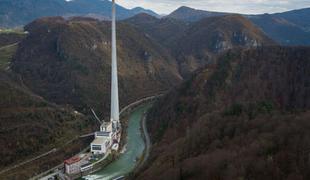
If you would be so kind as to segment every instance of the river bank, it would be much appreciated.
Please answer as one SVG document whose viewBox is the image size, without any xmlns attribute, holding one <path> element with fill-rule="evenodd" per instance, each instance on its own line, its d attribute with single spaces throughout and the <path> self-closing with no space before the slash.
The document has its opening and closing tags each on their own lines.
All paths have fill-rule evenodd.
<svg viewBox="0 0 310 180">
<path fill-rule="evenodd" d="M 148 159 L 150 152 L 151 147 L 151 143 L 149 134 L 147 130 L 146 122 L 147 112 L 145 112 L 142 117 L 141 124 L 141 131 L 143 134 L 143 139 L 145 143 L 145 148 L 143 152 L 143 154 L 140 159 L 132 173 L 133 175 L 137 173 L 141 169 L 145 166 L 146 162 Z"/>
<path fill-rule="evenodd" d="M 122 109 L 120 113 L 121 115 L 122 136 L 120 145 L 120 149 L 119 152 L 113 154 L 112 161 L 110 160 L 109 159 L 109 163 L 104 163 L 101 167 L 97 166 L 95 167 L 90 176 L 84 176 L 85 179 L 93 179 L 94 176 L 91 176 L 94 174 L 96 174 L 96 172 L 102 172 L 105 168 L 110 166 L 110 162 L 113 165 L 114 161 L 118 161 L 123 152 L 124 152 L 128 151 L 127 146 L 127 145 L 132 143 L 127 143 L 128 141 L 127 137 L 128 123 L 130 116 L 130 114 L 134 114 L 135 111 L 139 111 L 140 108 L 145 108 L 149 109 L 154 101 L 163 95 L 164 94 L 158 94 L 160 95 L 156 95 L 148 97 L 143 98 L 135 102 L 130 104 Z M 145 129 L 144 127 L 143 129 L 142 122 L 146 122 L 141 120 L 145 119 L 145 114 L 147 110 L 144 110 L 143 113 L 139 113 L 139 118 L 134 117 L 134 119 L 138 119 L 140 125 L 139 130 L 140 133 L 141 131 L 141 136 L 144 142 L 145 133 L 147 133 L 146 125 L 144 124 Z M 144 156 L 144 151 L 143 151 L 142 155 L 137 156 L 135 160 L 135 164 L 132 170 L 136 169 L 137 165 L 139 166 L 141 161 Z"/>
<path fill-rule="evenodd" d="M 143 138 L 144 134 L 141 130 L 141 121 L 144 114 L 151 106 L 151 102 L 140 106 L 135 109 L 130 116 L 129 121 L 127 135 L 127 142 L 125 146 L 125 150 L 124 153 L 121 153 L 118 159 L 113 162 L 101 170 L 88 176 L 86 176 L 83 178 L 89 180 L 100 179 L 111 179 L 126 175 L 134 170 L 142 155 L 145 149 L 145 143 Z"/>
<path fill-rule="evenodd" d="M 121 118 L 126 119 L 125 117 L 129 115 L 134 109 L 142 104 L 143 104 L 154 101 L 155 100 L 159 97 L 163 95 L 162 94 L 158 94 L 158 95 L 151 96 L 142 98 L 122 108 L 121 113 Z M 53 157 L 54 161 L 54 165 L 49 165 L 47 169 L 39 174 L 31 174 L 33 175 L 27 178 L 28 179 L 40 179 L 49 175 L 52 174 L 59 169 L 63 168 L 63 164 L 59 164 L 59 163 L 64 161 L 63 160 L 69 158 L 67 157 L 63 157 L 61 158 L 62 160 L 57 160 L 55 159 L 55 155 L 54 153 L 50 155 Z M 88 139 L 93 137 L 93 133 L 89 134 L 81 135 L 78 139 L 82 140 L 86 139 L 88 140 L 84 141 L 83 140 L 84 144 L 79 146 L 74 146 L 70 145 L 70 147 L 75 147 L 78 151 L 75 153 L 70 153 L 71 157 L 75 154 L 77 155 L 85 151 L 84 146 L 87 150 L 86 146 L 87 147 L 91 141 L 91 139 Z M 25 166 L 18 168 L 18 171 L 23 171 L 28 172 L 26 173 L 32 172 L 29 168 L 30 166 L 25 165 Z M 46 162 L 49 160 L 44 158 L 45 159 L 39 159 L 36 161 L 42 162 Z M 104 167 L 110 164 L 111 160 L 103 165 Z M 101 166 L 97 168 L 94 168 L 95 170 L 100 169 L 102 169 L 102 166 Z M 126 132 L 124 132 L 123 137 L 126 137 Z M 126 140 L 123 141 L 123 147 L 125 143 L 126 145 Z M 121 145 L 119 149 L 122 149 Z M 113 157 L 112 161 L 115 160 Z M 117 155 L 115 157 L 117 160 Z M 69 153 L 68 151 L 65 152 Z M 124 124 L 125 126 L 125 121 Z"/>
</svg>

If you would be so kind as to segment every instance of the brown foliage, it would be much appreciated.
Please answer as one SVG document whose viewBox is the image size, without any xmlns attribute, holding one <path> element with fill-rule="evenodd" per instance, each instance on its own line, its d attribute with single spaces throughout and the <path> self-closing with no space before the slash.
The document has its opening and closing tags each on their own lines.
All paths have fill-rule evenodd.
<svg viewBox="0 0 310 180">
<path fill-rule="evenodd" d="M 310 75 L 308 69 L 310 69 L 309 48 L 268 47 L 249 50 L 234 50 L 224 54 L 220 57 L 216 66 L 207 66 L 199 71 L 190 79 L 157 103 L 148 115 L 149 119 L 148 124 L 154 146 L 150 163 L 147 169 L 140 174 L 139 179 L 273 179 L 310 179 L 309 143 L 310 135 L 308 129 L 310 125 L 309 118 L 310 97 L 309 85 Z"/>
<path fill-rule="evenodd" d="M 71 104 L 77 109 L 85 113 L 89 113 L 89 108 L 93 108 L 103 117 L 107 114 L 109 107 L 110 95 L 110 49 L 111 45 L 110 38 L 110 22 L 101 22 L 93 19 L 79 18 L 74 18 L 70 20 L 65 20 L 60 17 L 53 18 L 45 18 L 37 20 L 26 26 L 26 30 L 30 32 L 29 36 L 23 41 L 18 49 L 14 60 L 12 66 L 13 71 L 21 75 L 25 83 L 31 90 L 52 102 L 59 104 Z M 181 78 L 178 73 L 176 63 L 164 49 L 144 35 L 129 25 L 121 22 L 118 26 L 118 54 L 119 76 L 120 96 L 121 104 L 125 105 L 142 97 L 152 95 L 164 90 L 166 90 L 180 82 Z"/>
</svg>

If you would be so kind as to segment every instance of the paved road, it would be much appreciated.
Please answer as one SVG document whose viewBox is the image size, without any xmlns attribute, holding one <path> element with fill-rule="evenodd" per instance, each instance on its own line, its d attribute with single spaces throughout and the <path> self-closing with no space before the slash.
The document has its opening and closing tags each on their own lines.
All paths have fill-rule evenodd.
<svg viewBox="0 0 310 180">
<path fill-rule="evenodd" d="M 146 145 L 145 155 L 141 164 L 140 163 L 140 167 L 142 167 L 144 165 L 148 158 L 150 153 L 151 143 L 149 134 L 147 130 L 146 121 L 146 114 L 144 114 L 142 122 L 142 126 L 143 130 L 146 143 L 145 145 Z"/>
<path fill-rule="evenodd" d="M 87 134 L 79 136 L 81 138 L 89 137 L 90 136 L 94 136 L 95 133 L 91 133 Z"/>
<path fill-rule="evenodd" d="M 0 174 L 2 174 L 6 172 L 21 166 L 33 161 L 34 161 L 48 155 L 57 151 L 57 149 L 55 148 L 45 153 L 40 155 L 28 160 L 21 163 L 15 165 L 9 168 L 5 169 L 1 171 L 0 170 Z"/>
<path fill-rule="evenodd" d="M 52 150 L 40 155 L 13 166 L 9 168 L 5 169 L 1 171 L 0 170 L 0 174 L 2 174 L 9 171 L 26 164 L 41 158 L 46 156 L 52 153 L 57 151 L 57 149 L 56 148 L 52 149 Z M 158 94 L 160 95 L 156 95 L 148 97 L 143 98 L 132 103 L 124 107 L 120 112 L 120 114 L 124 113 L 124 112 L 133 107 L 134 107 L 139 104 L 149 100 L 157 98 L 163 95 L 164 94 Z M 62 164 L 59 165 L 49 170 L 44 172 L 37 176 L 35 177 L 40 177 L 40 175 L 42 175 L 46 174 L 46 173 L 59 168 Z M 93 133 L 88 133 L 90 134 L 81 135 L 80 138 L 82 138 L 92 136 L 95 134 Z M 13 44 L 3 47 L 2 48 L 6 48 L 9 46 L 13 46 L 19 43 L 14 43 L 16 44 Z M 75 138 L 65 143 L 68 144 L 74 140 L 77 138 Z M 149 139 L 148 133 L 147 135 L 148 139 Z M 1 51 L 1 48 L 0 49 Z M 147 134 L 147 131 L 146 132 Z"/>
<path fill-rule="evenodd" d="M 164 93 L 159 93 L 161 94 L 156 95 L 143 98 L 132 103 L 124 107 L 120 112 L 120 114 L 124 113 L 126 111 L 131 108 L 136 106 L 137 105 L 138 105 L 143 102 L 150 100 L 155 99 L 159 97 L 164 95 Z"/>
<path fill-rule="evenodd" d="M 59 174 L 60 173 L 56 171 L 56 172 L 53 173 L 48 175 L 49 176 L 46 176 L 42 178 L 39 179 L 41 180 L 49 180 L 49 178 L 53 178 L 55 176 Z"/>
<path fill-rule="evenodd" d="M 18 42 L 11 44 L 1 47 L 0 46 L 0 50 L 6 49 L 7 48 L 12 47 L 20 43 Z"/>
</svg>

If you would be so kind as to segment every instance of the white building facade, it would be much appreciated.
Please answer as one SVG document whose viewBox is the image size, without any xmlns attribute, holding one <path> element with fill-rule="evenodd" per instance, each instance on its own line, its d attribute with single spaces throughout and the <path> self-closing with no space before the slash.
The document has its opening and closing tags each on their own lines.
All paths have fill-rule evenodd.
<svg viewBox="0 0 310 180">
<path fill-rule="evenodd" d="M 93 142 L 91 144 L 91 152 L 94 154 L 106 154 L 112 145 L 113 142 L 112 141 L 113 134 L 112 129 L 112 123 L 105 123 L 101 125 L 100 130 L 99 132 L 95 132 L 95 138 Z"/>
<path fill-rule="evenodd" d="M 96 138 L 91 144 L 91 151 L 92 153 L 97 155 L 98 154 L 106 154 L 108 151 L 111 145 L 111 139 L 109 138 L 103 137 L 99 137 L 101 138 Z"/>
</svg>

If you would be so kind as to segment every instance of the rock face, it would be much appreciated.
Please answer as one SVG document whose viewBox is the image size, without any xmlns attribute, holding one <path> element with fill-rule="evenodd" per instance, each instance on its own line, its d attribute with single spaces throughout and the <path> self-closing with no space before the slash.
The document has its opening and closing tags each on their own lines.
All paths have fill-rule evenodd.
<svg viewBox="0 0 310 180">
<path fill-rule="evenodd" d="M 220 56 L 216 65 L 210 65 L 196 73 L 178 88 L 172 91 L 154 106 L 148 116 L 148 127 L 151 134 L 153 148 L 147 168 L 139 173 L 137 179 L 269 179 L 284 179 L 288 178 L 299 179 L 308 179 L 310 175 L 308 171 L 310 159 L 307 153 L 303 154 L 310 146 L 309 142 L 310 92 L 309 84 L 310 80 L 310 52 L 308 48 L 269 47 L 249 50 L 232 50 Z"/>
<path fill-rule="evenodd" d="M 202 67 L 208 63 L 213 62 L 215 56 L 227 50 L 240 47 L 247 48 L 255 48 L 261 46 L 267 46 L 276 44 L 247 19 L 238 15 L 232 15 L 220 16 L 205 18 L 197 22 L 187 23 L 170 18 L 158 19 L 145 14 L 141 14 L 127 20 L 125 22 L 132 24 L 160 43 L 167 47 L 176 59 L 178 62 L 180 72 L 184 77 L 188 77 L 193 72 L 199 68 Z"/>
<path fill-rule="evenodd" d="M 110 26 L 109 22 L 101 22 L 87 18 L 77 18 L 67 21 L 60 17 L 58 18 L 46 18 L 40 19 L 26 26 L 25 29 L 29 31 L 29 35 L 25 40 L 21 42 L 11 67 L 14 72 L 21 75 L 25 84 L 36 93 L 50 101 L 59 104 L 68 104 L 72 105 L 77 109 L 85 113 L 89 113 L 89 108 L 93 108 L 102 115 L 108 112 L 110 97 L 110 45 Z M 118 32 L 118 55 L 120 100 L 122 105 L 132 102 L 142 97 L 155 94 L 168 89 L 179 83 L 182 79 L 178 72 L 177 64 L 167 51 L 159 45 L 127 24 L 121 23 L 117 26 Z"/>
<path fill-rule="evenodd" d="M 190 75 L 194 71 L 210 62 L 214 61 L 214 57 L 218 54 L 230 49 L 238 47 L 251 48 L 260 46 L 264 45 L 265 46 L 271 45 L 274 43 L 267 37 L 249 21 L 241 16 L 235 15 L 226 16 L 214 17 L 203 19 L 194 24 L 183 33 L 173 45 L 175 54 L 177 58 L 180 65 L 181 73 L 186 76 Z"/>
</svg>

